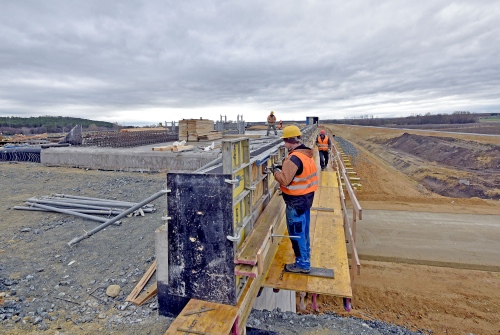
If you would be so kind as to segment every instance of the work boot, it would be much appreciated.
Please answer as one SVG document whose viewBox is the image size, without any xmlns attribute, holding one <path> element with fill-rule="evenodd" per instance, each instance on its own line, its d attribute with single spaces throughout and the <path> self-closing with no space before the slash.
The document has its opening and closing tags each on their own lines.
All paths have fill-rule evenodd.
<svg viewBox="0 0 500 335">
<path fill-rule="evenodd" d="M 309 273 L 310 271 L 310 269 L 307 269 L 301 268 L 297 266 L 293 263 L 294 264 L 286 264 L 285 267 L 285 271 L 289 272 L 298 273 Z"/>
</svg>

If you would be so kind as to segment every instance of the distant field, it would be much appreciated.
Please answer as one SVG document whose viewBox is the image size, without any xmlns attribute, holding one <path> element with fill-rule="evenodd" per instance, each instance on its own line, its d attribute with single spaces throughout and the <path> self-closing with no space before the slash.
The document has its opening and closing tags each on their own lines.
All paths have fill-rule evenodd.
<svg viewBox="0 0 500 335">
<path fill-rule="evenodd" d="M 500 122 L 500 117 L 491 117 L 489 118 L 480 118 L 479 121 L 481 123 L 496 122 Z"/>
</svg>

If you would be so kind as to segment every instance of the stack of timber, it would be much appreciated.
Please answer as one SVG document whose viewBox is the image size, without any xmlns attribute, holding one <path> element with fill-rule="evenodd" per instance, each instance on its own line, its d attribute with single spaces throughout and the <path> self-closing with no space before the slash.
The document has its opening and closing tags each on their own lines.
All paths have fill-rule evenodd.
<svg viewBox="0 0 500 335">
<path fill-rule="evenodd" d="M 184 119 L 179 122 L 179 139 L 180 141 L 184 140 L 189 142 L 208 141 L 222 138 L 222 133 L 220 132 L 214 131 L 214 124 L 212 120 L 204 119 Z"/>
</svg>

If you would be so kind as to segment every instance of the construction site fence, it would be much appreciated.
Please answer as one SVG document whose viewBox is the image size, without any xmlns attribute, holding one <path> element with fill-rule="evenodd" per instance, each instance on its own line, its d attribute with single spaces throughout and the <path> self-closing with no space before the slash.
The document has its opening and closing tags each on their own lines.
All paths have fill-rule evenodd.
<svg viewBox="0 0 500 335">
<path fill-rule="evenodd" d="M 162 143 L 179 140 L 178 133 L 173 133 L 168 130 L 153 130 L 149 131 L 128 132 L 95 132 L 87 133 L 83 135 L 82 145 L 85 146 L 112 147 L 116 148 L 119 147 L 133 147 L 151 144 Z"/>
<path fill-rule="evenodd" d="M 17 162 L 25 162 L 40 163 L 41 160 L 40 157 L 41 148 L 34 148 L 18 147 L 13 148 L 6 148 L 0 151 L 0 161 Z"/>
</svg>

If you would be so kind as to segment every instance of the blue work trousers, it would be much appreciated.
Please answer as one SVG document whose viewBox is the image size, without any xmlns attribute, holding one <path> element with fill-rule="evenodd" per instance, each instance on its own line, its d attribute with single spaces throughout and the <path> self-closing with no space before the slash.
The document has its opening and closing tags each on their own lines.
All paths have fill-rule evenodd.
<svg viewBox="0 0 500 335">
<path fill-rule="evenodd" d="M 296 236 L 299 238 L 291 238 L 292 247 L 296 256 L 295 265 L 298 267 L 305 269 L 310 269 L 310 211 L 309 209 L 299 215 L 293 207 L 286 205 L 286 216 L 288 232 L 289 236 Z"/>
</svg>

